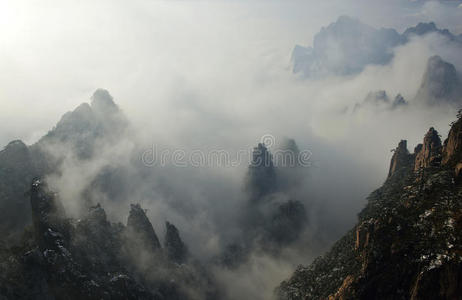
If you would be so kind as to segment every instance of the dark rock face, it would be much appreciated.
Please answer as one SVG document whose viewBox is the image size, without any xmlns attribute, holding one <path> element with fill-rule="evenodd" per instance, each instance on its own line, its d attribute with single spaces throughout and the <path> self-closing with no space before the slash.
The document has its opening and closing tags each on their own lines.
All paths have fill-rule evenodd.
<svg viewBox="0 0 462 300">
<path fill-rule="evenodd" d="M 130 215 L 129 213 L 127 224 L 127 234 L 132 241 L 133 244 L 130 246 L 136 249 L 148 249 L 148 251 L 154 252 L 160 249 L 161 247 L 159 240 L 157 236 L 151 223 L 147 217 L 145 212 L 139 204 L 131 204 Z"/>
<path fill-rule="evenodd" d="M 245 217 L 243 230 L 246 234 L 245 238 L 246 244 L 240 248 L 247 250 L 257 243 L 261 247 L 273 253 L 277 253 L 281 247 L 296 241 L 307 224 L 307 215 L 304 204 L 295 198 L 291 191 L 302 183 L 304 175 L 303 170 L 298 161 L 299 150 L 294 140 L 288 138 L 281 146 L 282 153 L 290 154 L 278 158 L 278 166 L 274 166 L 271 154 L 263 144 L 259 144 L 254 150 L 253 161 L 249 167 L 247 185 L 249 199 L 243 216 Z"/>
<path fill-rule="evenodd" d="M 427 66 L 422 81 L 421 85 L 416 95 L 416 100 L 431 105 L 440 105 L 446 103 L 452 104 L 452 105 L 461 103 L 462 99 L 462 87 L 460 79 L 454 66 L 451 64 L 443 60 L 438 56 L 433 56 L 428 59 Z"/>
<path fill-rule="evenodd" d="M 246 263 L 250 253 L 254 250 L 271 255 L 279 255 L 283 247 L 297 241 L 306 227 L 308 220 L 305 205 L 295 192 L 303 181 L 306 171 L 298 160 L 300 151 L 294 139 L 285 139 L 279 146 L 277 160 L 273 163 L 273 156 L 264 144 L 260 143 L 254 149 L 252 162 L 249 166 L 245 183 L 245 190 L 247 194 L 247 200 L 242 209 L 239 222 L 242 235 L 227 245 L 222 253 L 216 259 L 217 263 L 227 268 L 235 268 Z"/>
<path fill-rule="evenodd" d="M 166 231 L 164 247 L 168 258 L 172 261 L 180 264 L 185 262 L 188 258 L 188 249 L 184 243 L 181 239 L 177 228 L 172 224 L 166 221 Z"/>
<path fill-rule="evenodd" d="M 431 127 L 425 136 L 421 150 L 417 153 L 416 153 L 414 170 L 417 171 L 420 169 L 426 168 L 430 166 L 434 166 L 440 164 L 441 160 L 442 147 L 441 140 L 437 131 L 432 127 Z"/>
<path fill-rule="evenodd" d="M 59 174 L 64 160 L 69 156 L 82 160 L 93 158 L 99 152 L 102 147 L 111 145 L 119 140 L 122 135 L 128 131 L 130 127 L 128 122 L 113 100 L 109 93 L 105 90 L 99 89 L 92 95 L 92 104 L 83 103 L 73 111 L 65 114 L 52 130 L 51 130 L 35 144 L 27 147 L 22 141 L 14 141 L 7 145 L 0 153 L 0 232 L 7 232 L 13 235 L 31 223 L 30 204 L 28 193 L 32 179 L 39 176 L 44 177 L 51 174 Z M 107 196 L 111 199 L 119 200 L 122 196 L 126 200 L 125 186 L 118 181 L 119 170 L 114 168 L 97 177 L 97 182 L 93 184 L 97 188 L 99 193 L 108 193 L 117 189 L 119 198 L 114 197 L 113 193 Z M 109 182 L 111 186 L 109 187 L 102 184 Z M 93 200 L 88 203 L 94 204 Z M 10 239 L 9 235 L 6 239 Z"/>
<path fill-rule="evenodd" d="M 388 176 L 388 178 L 392 177 L 395 173 L 400 172 L 400 174 L 402 170 L 406 171 L 410 168 L 412 167 L 413 159 L 413 157 L 409 152 L 407 148 L 407 141 L 402 139 L 395 150 L 391 160 L 390 165 Z"/>
<path fill-rule="evenodd" d="M 126 201 L 134 188 L 127 188 L 127 178 L 131 175 L 123 172 L 133 172 L 140 176 L 129 157 L 122 163 L 122 167 L 111 165 L 102 166 L 99 172 L 73 201 L 82 205 L 78 220 L 67 218 L 59 199 L 59 195 L 49 190 L 45 181 L 33 178 L 52 176 L 61 176 L 61 166 L 68 162 L 69 157 L 78 164 L 85 163 L 101 154 L 101 149 L 112 147 L 127 137 L 130 126 L 107 91 L 98 89 L 92 97 L 91 105 L 82 104 L 73 111 L 65 114 L 55 127 L 37 143 L 29 147 L 18 141 L 11 142 L 0 154 L 0 229 L 11 233 L 15 227 L 18 232 L 13 235 L 17 238 L 11 245 L 0 240 L 0 299 L 186 299 L 197 300 L 217 298 L 217 289 L 207 270 L 190 255 L 185 254 L 186 245 L 181 241 L 178 230 L 168 230 L 169 249 L 162 249 L 153 227 L 144 210 L 137 204 L 132 205 L 127 225 L 110 222 L 102 206 L 94 202 L 107 200 L 117 205 Z M 17 223 L 8 223 L 9 218 Z"/>
<path fill-rule="evenodd" d="M 104 210 L 99 204 L 89 208 L 87 215 L 76 223 L 71 242 L 71 248 L 75 258 L 84 265 L 89 272 L 96 273 L 106 272 L 113 273 L 117 273 L 122 268 L 122 264 L 120 256 L 120 251 L 122 244 L 122 236 L 123 224 L 110 224 L 107 218 Z"/>
<path fill-rule="evenodd" d="M 130 225 L 113 224 L 108 221 L 104 210 L 99 204 L 89 208 L 87 215 L 80 220 L 67 219 L 56 194 L 50 191 L 45 183 L 38 179 L 33 182 L 31 190 L 31 204 L 35 238 L 33 234 L 20 248 L 15 248 L 14 252 L 5 251 L 6 260 L 1 251 L 0 276 L 0 297 L 8 299 L 163 299 L 216 299 L 216 290 L 207 272 L 198 264 L 184 264 L 180 266 L 169 259 L 165 259 L 157 243 L 156 255 L 142 257 L 142 253 L 150 253 L 153 249 L 153 229 L 144 212 L 139 205 L 133 205 L 129 220 Z M 133 244 L 133 239 L 129 241 L 126 236 L 128 227 L 143 233 L 142 237 L 151 237 L 150 241 L 138 245 L 136 253 L 126 252 L 127 241 Z M 179 238 L 178 230 L 175 235 Z M 139 263 L 144 264 L 141 269 Z"/>
<path fill-rule="evenodd" d="M 31 222 L 30 211 L 30 202 L 27 195 L 31 180 L 37 176 L 44 177 L 51 174 L 59 174 L 61 165 L 67 156 L 71 156 L 81 160 L 89 159 L 97 155 L 101 148 L 108 144 L 113 144 L 129 129 L 129 125 L 123 114 L 114 103 L 108 92 L 104 90 L 97 90 L 92 97 L 92 106 L 84 102 L 73 111 L 65 114 L 52 130 L 51 130 L 35 144 L 27 147 L 22 141 L 13 141 L 0 153 L 0 228 L 3 233 L 7 231 L 13 233 L 20 231 Z M 123 189 L 123 184 L 113 184 L 112 187 L 117 186 L 119 190 Z M 108 178 L 103 174 L 98 177 L 99 182 L 103 181 L 102 177 Z M 105 193 L 104 186 L 98 192 Z"/>
<path fill-rule="evenodd" d="M 307 221 L 307 217 L 304 205 L 298 201 L 291 200 L 279 204 L 276 210 L 272 214 L 269 221 L 267 238 L 270 242 L 274 242 L 278 245 L 286 245 L 296 241 L 303 230 Z"/>
<path fill-rule="evenodd" d="M 289 279 L 281 283 L 275 292 L 279 299 L 459 299 L 462 292 L 462 213 L 462 187 L 455 182 L 453 169 L 435 162 L 442 145 L 435 129 L 431 129 L 425 137 L 423 145 L 416 146 L 416 152 L 419 156 L 419 166 L 425 172 L 409 170 L 400 174 L 393 166 L 400 166 L 398 157 L 402 157 L 406 163 L 409 157 L 405 141 L 401 141 L 392 160 L 390 171 L 394 170 L 383 186 L 369 195 L 367 205 L 360 214 L 357 225 L 336 243 L 328 253 L 318 258 L 308 267 L 299 266 Z M 452 125 L 453 139 L 458 129 L 460 120 Z M 453 155 L 459 152 L 458 147 L 453 147 Z"/>
<path fill-rule="evenodd" d="M 12 292 L 19 294 L 19 298 L 30 299 L 61 299 L 65 298 L 74 299 L 163 299 L 155 296 L 146 290 L 129 275 L 124 274 L 125 270 L 121 266 L 117 257 L 115 243 L 111 243 L 115 237 L 109 232 L 110 225 L 105 219 L 105 211 L 100 207 L 92 208 L 87 218 L 82 221 L 75 227 L 65 218 L 64 211 L 56 195 L 47 189 L 46 184 L 39 180 L 35 180 L 32 185 L 31 192 L 32 216 L 33 216 L 37 247 L 27 252 L 18 254 L 22 256 L 15 266 L 11 266 L 7 271 L 14 273 L 16 268 L 22 269 L 22 278 L 15 278 L 15 285 Z M 36 287 L 27 287 L 27 281 L 36 282 Z"/>
<path fill-rule="evenodd" d="M 36 179 L 32 184 L 31 191 L 31 200 L 32 218 L 35 230 L 37 243 L 42 250 L 48 249 L 49 248 L 55 250 L 61 247 L 64 238 L 63 234 L 68 234 L 68 225 L 65 219 L 64 210 L 59 200 L 56 195 L 49 191 L 46 185 L 40 179 Z"/>
<path fill-rule="evenodd" d="M 462 265 L 455 263 L 446 263 L 440 267 L 432 269 L 424 273 L 419 274 L 414 285 L 412 290 L 411 299 L 456 299 L 460 298 L 460 293 L 461 289 L 460 284 L 462 281 Z"/>
<path fill-rule="evenodd" d="M 447 165 L 454 167 L 457 163 L 462 162 L 462 120 L 459 114 L 459 119 L 453 123 L 449 132 L 448 137 L 444 142 L 442 164 Z"/>
<path fill-rule="evenodd" d="M 263 143 L 259 143 L 257 147 L 254 149 L 251 163 L 248 169 L 247 177 L 246 182 L 246 189 L 249 193 L 252 201 L 260 201 L 265 196 L 277 190 L 276 173 L 271 154 Z"/>
<path fill-rule="evenodd" d="M 27 146 L 21 141 L 17 140 L 9 143 L 0 153 L 0 232 L 7 234 L 13 234 L 23 230 L 24 226 L 28 225 L 31 221 L 30 206 L 30 201 L 27 193 L 30 188 L 30 184 L 33 178 L 38 175 L 30 152 Z M 4 236 L 5 240 L 10 236 Z"/>
</svg>

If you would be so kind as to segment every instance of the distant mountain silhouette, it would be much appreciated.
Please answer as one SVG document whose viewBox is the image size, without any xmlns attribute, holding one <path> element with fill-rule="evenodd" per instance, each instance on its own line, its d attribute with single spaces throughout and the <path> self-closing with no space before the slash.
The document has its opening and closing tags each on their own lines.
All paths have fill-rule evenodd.
<svg viewBox="0 0 462 300">
<path fill-rule="evenodd" d="M 462 43 L 462 39 L 458 36 L 454 35 L 446 29 L 438 29 L 434 23 L 420 23 L 414 27 L 407 28 L 403 34 L 399 34 L 396 30 L 387 28 L 376 29 L 356 19 L 346 16 L 340 16 L 337 21 L 327 26 L 322 28 L 320 32 L 315 35 L 313 42 L 312 47 L 307 47 L 296 45 L 293 50 L 291 60 L 294 73 L 299 73 L 308 78 L 319 78 L 332 75 L 340 76 L 351 75 L 359 73 L 368 65 L 384 65 L 390 62 L 393 57 L 393 49 L 397 46 L 405 44 L 414 36 L 422 36 L 431 33 L 436 33 L 442 35 L 452 42 Z"/>
</svg>

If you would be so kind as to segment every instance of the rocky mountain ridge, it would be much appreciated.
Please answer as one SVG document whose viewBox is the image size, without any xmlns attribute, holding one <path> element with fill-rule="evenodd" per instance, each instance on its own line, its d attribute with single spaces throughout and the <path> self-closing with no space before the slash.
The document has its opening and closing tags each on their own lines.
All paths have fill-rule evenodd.
<svg viewBox="0 0 462 300">
<path fill-rule="evenodd" d="M 312 47 L 305 47 L 300 45 L 296 45 L 292 52 L 291 60 L 293 73 L 299 73 L 308 78 L 320 78 L 331 75 L 341 76 L 356 74 L 360 72 L 368 65 L 384 65 L 390 62 L 393 57 L 393 49 L 398 46 L 408 43 L 411 38 L 415 36 L 422 36 L 433 33 L 441 35 L 448 41 L 462 46 L 462 39 L 446 29 L 439 29 L 433 22 L 425 23 L 420 23 L 413 27 L 408 28 L 401 34 L 394 29 L 388 28 L 383 28 L 377 29 L 363 23 L 357 19 L 346 16 L 340 16 L 336 21 L 323 28 L 314 36 Z"/>
<path fill-rule="evenodd" d="M 198 263 L 183 256 L 181 263 L 170 253 L 183 253 L 185 247 L 176 229 L 175 236 L 175 243 L 171 242 L 172 237 L 167 237 L 167 243 L 162 247 L 152 226 L 143 209 L 137 204 L 132 205 L 126 226 L 119 223 L 113 224 L 108 221 L 104 209 L 99 205 L 90 208 L 87 215 L 83 219 L 75 220 L 67 217 L 57 194 L 49 190 L 45 182 L 36 178 L 31 185 L 30 198 L 32 211 L 33 227 L 24 236 L 22 245 L 12 253 L 1 253 L 10 257 L 7 259 L 2 258 L 0 281 L 0 296 L 5 299 L 213 299 L 217 296 L 211 278 Z"/>
<path fill-rule="evenodd" d="M 66 158 L 78 159 L 84 161 L 93 158 L 102 147 L 115 144 L 119 138 L 130 131 L 130 126 L 123 113 L 114 102 L 112 97 L 107 90 L 97 89 L 92 96 L 90 104 L 84 103 L 78 106 L 75 110 L 65 113 L 57 124 L 49 132 L 33 145 L 27 146 L 21 141 L 14 141 L 8 144 L 0 153 L 0 210 L 4 215 L 0 224 L 0 232 L 10 232 L 11 239 L 27 225 L 31 224 L 30 205 L 27 194 L 31 180 L 35 177 L 45 177 L 51 174 L 60 174 L 61 166 Z M 93 204 L 90 198 L 89 204 Z"/>
<path fill-rule="evenodd" d="M 336 243 L 328 253 L 318 258 L 308 267 L 299 266 L 289 279 L 285 281 L 277 288 L 276 293 L 279 299 L 459 299 L 462 293 L 462 189 L 460 177 L 461 155 L 462 116 L 459 112 L 457 121 L 453 123 L 447 138 L 443 144 L 435 128 L 430 128 L 424 138 L 423 143 L 417 146 L 414 153 L 408 153 L 406 140 L 402 140 L 394 152 L 390 165 L 388 177 L 383 186 L 369 195 L 367 205 L 358 216 L 358 224 Z"/>
<path fill-rule="evenodd" d="M 459 73 L 453 64 L 445 61 L 439 56 L 435 55 L 430 57 L 427 61 L 426 68 L 415 96 L 411 102 L 406 101 L 399 93 L 392 102 L 389 98 L 386 91 L 382 90 L 369 92 L 365 98 L 361 103 L 356 103 L 353 109 L 353 113 L 361 109 L 390 110 L 409 107 L 413 105 L 425 105 L 432 107 L 447 105 L 457 108 L 462 102 L 462 81 Z"/>
<path fill-rule="evenodd" d="M 462 82 L 459 74 L 454 65 L 445 61 L 439 56 L 434 55 L 428 59 L 426 67 L 420 86 L 416 94 L 415 99 L 429 105 L 438 105 L 446 102 L 453 105 L 459 105 L 462 100 Z"/>
</svg>

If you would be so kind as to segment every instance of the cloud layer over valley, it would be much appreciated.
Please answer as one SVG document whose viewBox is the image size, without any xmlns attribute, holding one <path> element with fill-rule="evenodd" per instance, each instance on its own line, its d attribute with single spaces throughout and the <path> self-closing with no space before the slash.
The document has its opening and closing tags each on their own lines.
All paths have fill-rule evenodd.
<svg viewBox="0 0 462 300">
<path fill-rule="evenodd" d="M 410 150 L 422 140 L 424 128 L 435 127 L 445 137 L 461 103 L 430 105 L 416 96 L 422 82 L 429 58 L 435 55 L 454 66 L 462 80 L 462 46 L 437 33 L 411 37 L 409 41 L 391 49 L 392 59 L 383 65 L 367 65 L 356 74 L 311 79 L 292 73 L 291 52 L 296 44 L 310 46 L 316 33 L 342 15 L 349 15 L 376 28 L 394 28 L 400 33 L 417 23 L 433 21 L 441 29 L 447 28 L 456 36 L 462 33 L 462 9 L 451 3 L 432 2 L 422 3 L 395 0 L 381 6 L 378 1 L 336 1 L 327 3 L 296 1 L 197 1 L 71 2 L 50 3 L 0 2 L 0 127 L 0 144 L 5 147 L 10 140 L 19 139 L 31 146 L 53 128 L 65 112 L 72 111 L 83 102 L 91 102 L 90 98 L 98 88 L 107 89 L 123 115 L 123 129 L 105 128 L 109 132 L 96 137 L 78 136 L 78 141 L 89 141 L 93 154 L 86 158 L 74 148 L 50 147 L 60 171 L 46 177 L 50 186 L 58 192 L 68 213 L 77 219 L 85 208 L 83 197 L 101 203 L 112 222 L 126 221 L 130 203 L 140 203 L 160 237 L 166 220 L 175 224 L 191 253 L 205 264 L 213 264 L 228 245 L 244 239 L 245 229 L 240 223 L 249 198 L 245 187 L 250 157 L 246 156 L 238 166 L 175 166 L 171 164 L 151 166 L 142 161 L 143 153 L 153 148 L 207 153 L 224 150 L 232 156 L 242 151 L 250 153 L 264 135 L 274 136 L 275 144 L 268 147 L 273 153 L 288 139 L 293 139 L 298 149 L 310 151 L 310 165 L 296 174 L 298 182 L 289 189 L 278 191 L 270 200 L 278 205 L 296 199 L 306 209 L 306 222 L 296 241 L 278 250 L 277 254 L 266 252 L 252 245 L 247 264 L 232 268 L 211 267 L 229 299 L 269 299 L 274 287 L 291 273 L 297 264 L 310 262 L 353 225 L 367 195 L 386 179 L 391 153 L 401 139 L 407 139 Z M 363 104 L 367 94 L 383 90 L 392 100 L 400 93 L 407 104 L 394 109 L 382 104 Z M 103 122 L 97 106 L 79 107 L 84 119 L 100 131 Z M 107 186 L 120 188 L 108 193 Z M 8 17 L 8 27 L 1 22 Z M 387 18 L 380 15 L 384 11 L 388 11 Z"/>
</svg>

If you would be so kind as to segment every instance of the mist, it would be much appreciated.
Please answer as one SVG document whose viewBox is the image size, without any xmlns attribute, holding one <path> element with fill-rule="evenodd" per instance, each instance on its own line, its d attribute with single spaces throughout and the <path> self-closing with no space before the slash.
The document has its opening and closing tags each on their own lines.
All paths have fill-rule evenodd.
<svg viewBox="0 0 462 300">
<path fill-rule="evenodd" d="M 410 150 L 422 140 L 425 130 L 432 126 L 444 137 L 458 109 L 450 106 L 427 107 L 414 99 L 422 80 L 428 58 L 436 54 L 462 71 L 461 46 L 447 44 L 443 37 L 435 34 L 412 38 L 409 42 L 393 49 L 393 59 L 387 65 L 369 65 L 360 74 L 349 76 L 334 76 L 313 80 L 292 73 L 290 62 L 291 51 L 296 44 L 310 46 L 316 33 L 342 15 L 349 15 L 377 28 L 390 26 L 399 32 L 418 23 L 431 21 L 457 35 L 462 34 L 462 9 L 456 3 L 396 1 L 378 1 L 290 1 L 155 1 L 43 2 L 0 1 L 0 125 L 0 144 L 5 145 L 13 139 L 20 139 L 30 146 L 54 127 L 63 114 L 86 102 L 97 88 L 107 89 L 129 122 L 131 128 L 114 141 L 101 140 L 97 152 L 90 160 L 84 161 L 65 149 L 53 149 L 55 155 L 64 158 L 58 173 L 46 178 L 60 196 L 69 215 L 79 218 L 84 207 L 78 199 L 104 169 L 123 169 L 121 177 L 123 189 L 115 199 L 94 190 L 91 198 L 100 202 L 113 222 L 125 222 L 130 203 L 140 203 L 160 237 L 166 221 L 174 223 L 193 255 L 206 264 L 214 260 L 226 245 L 241 238 L 243 232 L 237 223 L 247 200 L 243 186 L 251 155 L 245 156 L 234 166 L 192 166 L 188 160 L 185 166 L 174 165 L 171 160 L 164 165 L 149 165 L 142 159 L 143 153 L 152 149 L 191 152 L 227 151 L 233 158 L 241 151 L 249 154 L 266 134 L 274 137 L 276 143 L 268 148 L 275 152 L 278 143 L 287 138 L 295 139 L 299 149 L 312 153 L 303 178 L 296 188 L 307 211 L 308 225 L 297 242 L 285 248 L 276 256 L 258 250 L 252 251 L 247 264 L 234 269 L 211 268 L 229 299 L 270 299 L 273 288 L 289 275 L 298 264 L 308 264 L 353 226 L 368 194 L 381 185 L 386 178 L 391 152 L 401 139 L 407 139 Z M 400 93 L 409 103 L 409 107 L 393 110 L 366 106 L 353 112 L 354 104 L 361 103 L 368 93 L 384 89 L 391 98 Z"/>
</svg>

